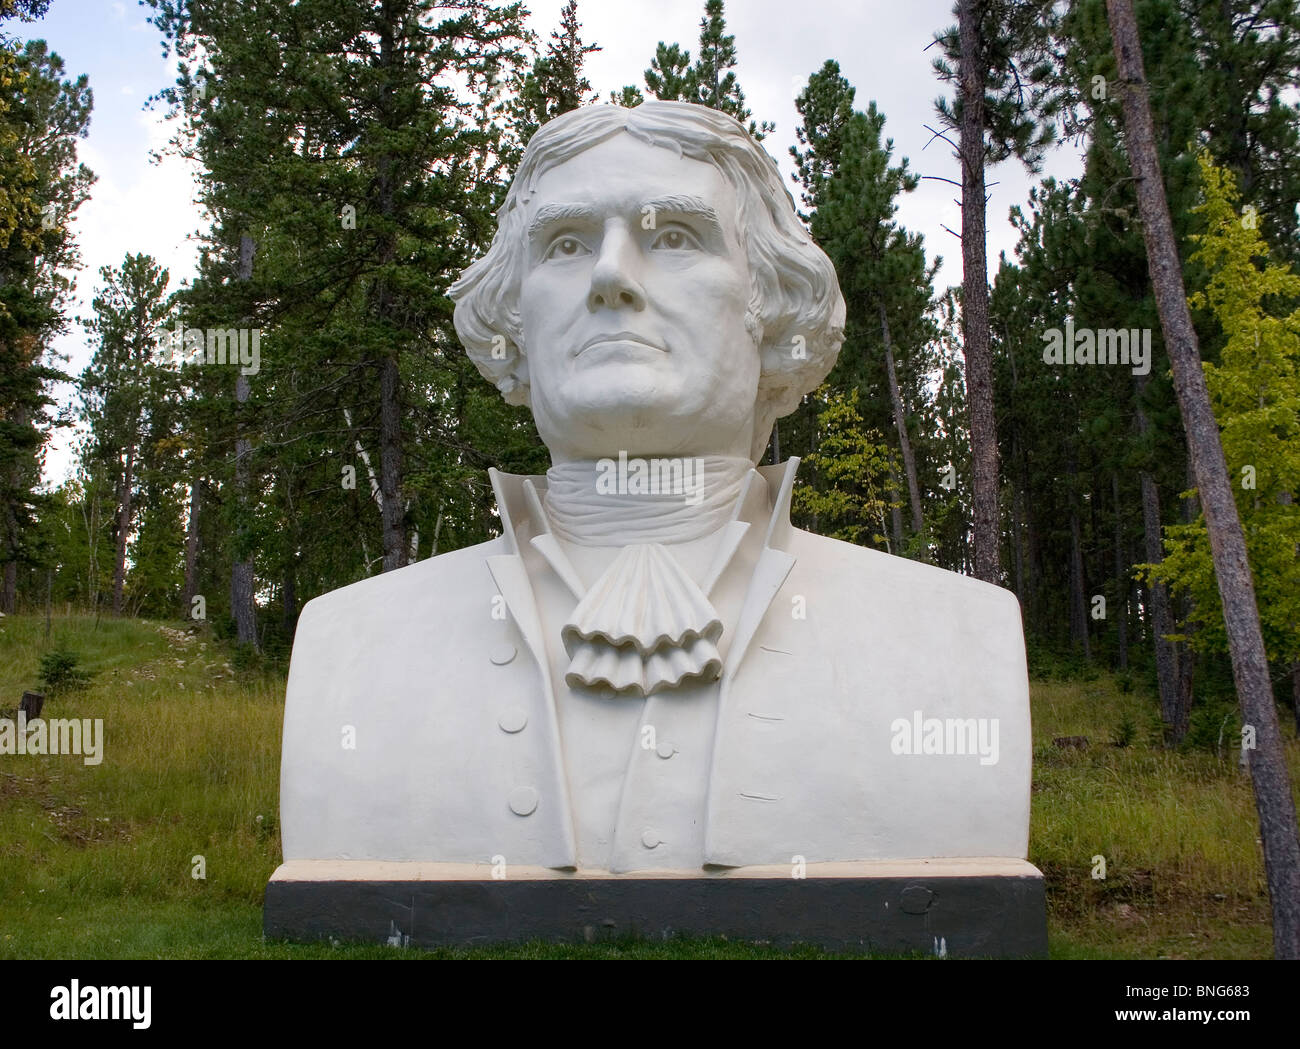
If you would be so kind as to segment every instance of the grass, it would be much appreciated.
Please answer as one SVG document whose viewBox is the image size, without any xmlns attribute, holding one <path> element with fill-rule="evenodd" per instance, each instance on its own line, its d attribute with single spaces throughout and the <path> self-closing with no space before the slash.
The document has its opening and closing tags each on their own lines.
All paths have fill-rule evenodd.
<svg viewBox="0 0 1300 1049">
<path fill-rule="evenodd" d="M 420 952 L 378 946 L 265 943 L 261 935 L 261 900 L 266 881 L 279 862 L 278 771 L 284 679 L 276 673 L 237 670 L 226 647 L 205 633 L 189 633 L 183 624 L 56 616 L 48 643 L 41 617 L 0 618 L 0 716 L 11 717 L 23 689 L 37 688 L 40 658 L 55 646 L 74 651 L 92 678 L 86 687 L 50 695 L 43 716 L 103 718 L 105 761 L 94 767 L 68 756 L 0 756 L 0 958 L 257 958 L 506 957 L 529 958 L 747 958 L 830 957 L 814 949 L 789 950 L 716 940 L 624 941 L 573 946 L 534 943 L 507 948 Z M 1034 787 L 1029 859 L 1047 875 L 1051 956 L 1063 958 L 1265 958 L 1272 954 L 1268 904 L 1250 782 L 1234 764 L 1203 751 L 1169 752 L 1159 747 L 1153 700 L 1139 691 L 1124 693 L 1109 676 L 1090 681 L 1033 683 Z M 1084 749 L 1058 749 L 1051 740 L 1069 734 L 1089 737 Z M 1292 781 L 1300 780 L 1300 744 L 1288 742 Z M 1106 878 L 1093 879 L 1096 855 L 1105 857 Z"/>
</svg>

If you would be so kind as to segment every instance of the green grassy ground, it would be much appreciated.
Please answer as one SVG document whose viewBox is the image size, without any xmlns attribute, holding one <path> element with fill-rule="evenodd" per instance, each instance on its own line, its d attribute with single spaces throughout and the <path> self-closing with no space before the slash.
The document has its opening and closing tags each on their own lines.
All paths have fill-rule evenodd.
<svg viewBox="0 0 1300 1049">
<path fill-rule="evenodd" d="M 69 756 L 0 756 L 0 958 L 426 957 L 426 953 L 374 946 L 266 944 L 261 937 L 261 895 L 279 860 L 278 779 L 283 677 L 233 669 L 228 649 L 205 635 L 191 635 L 179 624 L 56 616 L 48 643 L 42 618 L 0 618 L 0 716 L 11 717 L 24 688 L 36 688 L 40 657 L 52 645 L 73 649 L 94 676 L 88 687 L 48 699 L 44 716 L 105 719 L 104 761 L 95 767 Z M 1124 693 L 1105 676 L 1087 682 L 1035 683 L 1033 690 L 1035 753 L 1030 859 L 1048 876 L 1051 955 L 1064 958 L 1264 958 L 1272 954 L 1268 908 L 1250 784 L 1232 763 L 1203 752 L 1169 753 L 1155 746 L 1152 701 L 1140 692 Z M 820 953 L 702 940 L 623 942 L 574 947 L 533 944 L 509 950 L 432 952 L 445 957 L 820 957 Z M 1051 740 L 1062 735 L 1088 736 L 1088 748 L 1061 750 Z M 1293 782 L 1300 782 L 1300 744 L 1289 743 Z M 1097 855 L 1106 857 L 1106 879 L 1091 877 Z M 1129 747 L 1111 746 L 1116 736 L 1135 735 Z M 192 877 L 201 856 L 205 878 Z"/>
</svg>

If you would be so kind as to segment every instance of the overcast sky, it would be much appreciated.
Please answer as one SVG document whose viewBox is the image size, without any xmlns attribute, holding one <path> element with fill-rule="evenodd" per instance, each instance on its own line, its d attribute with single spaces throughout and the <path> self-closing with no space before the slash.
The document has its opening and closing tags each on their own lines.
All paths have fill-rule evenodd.
<svg viewBox="0 0 1300 1049">
<path fill-rule="evenodd" d="M 88 314 L 100 267 L 119 264 L 127 252 L 148 252 L 170 269 L 173 289 L 193 274 L 197 248 L 189 237 L 200 225 L 193 172 L 175 157 L 151 164 L 148 153 L 163 146 L 171 132 L 160 111 L 143 110 L 145 99 L 174 81 L 174 64 L 163 59 L 160 36 L 133 0 L 53 0 L 46 17 L 32 24 L 7 22 L 8 32 L 21 38 L 43 37 L 65 61 L 68 76 L 87 74 L 95 97 L 89 135 L 80 145 L 80 157 L 99 178 L 73 224 L 86 266 L 78 276 L 78 301 L 73 314 Z M 740 84 L 756 119 L 774 121 L 777 129 L 763 143 L 789 174 L 797 115 L 793 100 L 811 73 L 832 57 L 855 89 L 858 109 L 874 99 L 887 119 L 885 131 L 918 174 L 957 178 L 957 165 L 949 147 L 939 140 L 927 146 L 934 121 L 933 101 L 944 89 L 931 70 L 933 32 L 953 22 L 949 0 L 740 0 L 725 5 L 729 32 L 735 36 Z M 578 0 L 584 39 L 604 49 L 588 57 L 587 76 L 602 97 L 628 83 L 644 88 L 643 75 L 659 40 L 678 42 L 695 54 L 704 0 Z M 955 186 L 929 179 L 900 203 L 899 220 L 909 229 L 923 233 L 928 254 L 943 256 L 938 288 L 961 282 L 959 242 L 942 227 L 961 229 Z M 1006 216 L 1036 182 L 1017 162 L 992 168 L 988 220 L 989 266 L 994 273 L 1000 251 L 1011 254 L 1016 238 Z M 54 436 L 47 457 L 46 480 L 57 484 L 72 471 L 71 436 L 66 430 Z M 530 0 L 531 24 L 544 41 L 558 24 L 564 0 Z M 72 357 L 67 369 L 78 373 L 90 360 L 90 351 L 77 324 L 57 346 Z M 1043 173 L 1070 178 L 1082 167 L 1077 149 L 1065 145 L 1049 157 Z"/>
</svg>

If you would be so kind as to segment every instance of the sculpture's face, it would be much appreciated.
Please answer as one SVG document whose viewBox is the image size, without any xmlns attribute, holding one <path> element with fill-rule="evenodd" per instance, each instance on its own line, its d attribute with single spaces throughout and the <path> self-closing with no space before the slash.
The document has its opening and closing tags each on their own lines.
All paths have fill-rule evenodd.
<svg viewBox="0 0 1300 1049">
<path fill-rule="evenodd" d="M 528 214 L 529 240 L 519 302 L 533 411 L 540 435 L 557 461 L 606 457 L 625 450 L 631 455 L 749 455 L 760 369 L 759 353 L 745 323 L 750 291 L 748 263 L 736 229 L 736 191 L 715 167 L 621 133 L 546 171 L 538 180 Z"/>
</svg>

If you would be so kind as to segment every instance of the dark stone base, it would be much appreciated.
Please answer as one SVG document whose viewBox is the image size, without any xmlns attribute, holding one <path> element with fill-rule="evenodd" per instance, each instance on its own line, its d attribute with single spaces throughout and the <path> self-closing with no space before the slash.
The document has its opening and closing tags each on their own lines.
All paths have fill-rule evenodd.
<svg viewBox="0 0 1300 1049">
<path fill-rule="evenodd" d="M 997 873 L 980 873 L 980 864 L 965 860 L 899 864 L 810 864 L 806 878 L 792 878 L 788 868 L 750 868 L 718 874 L 668 875 L 571 875 L 550 871 L 492 880 L 485 867 L 472 876 L 437 877 L 438 865 L 298 862 L 282 866 L 267 886 L 263 932 L 270 939 L 359 941 L 417 947 L 472 946 L 533 940 L 578 943 L 628 935 L 659 939 L 679 934 L 764 942 L 783 947 L 803 942 L 837 952 L 945 955 L 951 957 L 1045 957 L 1047 948 L 1044 883 L 1041 873 L 1024 861 L 988 861 Z M 416 877 L 394 877 L 394 868 L 411 868 Z M 855 871 L 888 868 L 868 877 Z M 341 879 L 338 868 L 353 868 Z"/>
</svg>

